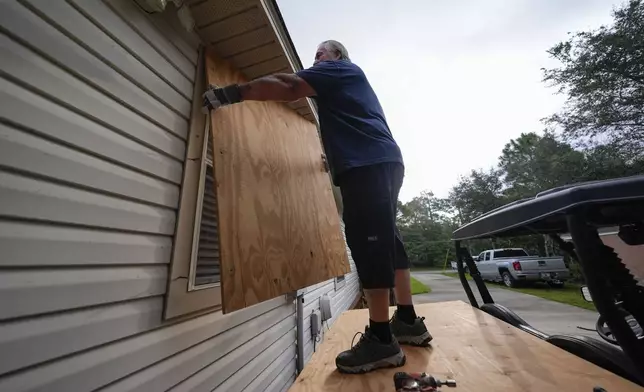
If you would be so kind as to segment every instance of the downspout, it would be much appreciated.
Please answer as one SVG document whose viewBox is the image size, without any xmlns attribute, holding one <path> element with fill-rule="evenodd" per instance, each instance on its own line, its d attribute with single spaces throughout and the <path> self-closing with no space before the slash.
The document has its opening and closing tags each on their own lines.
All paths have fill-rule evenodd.
<svg viewBox="0 0 644 392">
<path fill-rule="evenodd" d="M 304 313 L 304 297 L 303 292 L 298 292 L 296 299 L 296 367 L 296 375 L 299 375 L 302 371 L 304 367 Z"/>
</svg>

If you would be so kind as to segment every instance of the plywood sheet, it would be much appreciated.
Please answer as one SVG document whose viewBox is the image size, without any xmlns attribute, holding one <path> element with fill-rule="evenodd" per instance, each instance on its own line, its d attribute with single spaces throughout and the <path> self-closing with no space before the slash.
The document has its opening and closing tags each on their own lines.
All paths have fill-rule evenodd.
<svg viewBox="0 0 644 392">
<path fill-rule="evenodd" d="M 338 353 L 349 348 L 354 334 L 363 330 L 368 321 L 368 310 L 349 311 L 340 316 L 327 334 L 326 338 L 289 391 L 295 392 L 348 391 L 394 391 L 393 374 L 398 371 L 426 372 L 441 379 L 454 378 L 457 382 L 457 388 L 443 387 L 444 391 L 464 392 L 567 391 L 591 392 L 595 386 L 601 386 L 608 391 L 630 392 L 643 391 L 640 387 L 495 318 L 460 301 L 418 305 L 415 310 L 418 314 L 426 317 L 427 326 L 434 337 L 431 348 L 404 348 L 408 361 L 403 368 L 381 370 L 363 375 L 341 375 L 335 368 L 335 358 Z"/>
<path fill-rule="evenodd" d="M 348 273 L 350 268 L 330 181 L 322 162 L 322 151 L 316 127 L 282 103 L 268 102 L 245 102 L 219 109 L 211 114 L 216 192 L 218 198 L 222 276 L 223 310 L 229 312 Z M 209 84 L 220 85 L 246 81 L 243 75 L 209 51 L 206 64 Z"/>
</svg>

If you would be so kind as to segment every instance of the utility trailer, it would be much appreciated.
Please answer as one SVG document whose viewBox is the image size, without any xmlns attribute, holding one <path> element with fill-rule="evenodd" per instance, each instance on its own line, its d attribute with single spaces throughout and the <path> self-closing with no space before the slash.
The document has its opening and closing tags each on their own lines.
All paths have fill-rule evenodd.
<svg viewBox="0 0 644 392">
<path fill-rule="evenodd" d="M 397 371 L 424 372 L 442 379 L 456 379 L 457 388 L 442 388 L 459 392 L 562 391 L 593 391 L 597 386 L 609 392 L 643 391 L 644 382 L 644 342 L 639 324 L 644 323 L 644 292 L 611 248 L 602 243 L 597 231 L 601 227 L 619 227 L 620 238 L 631 246 L 643 245 L 642 225 L 644 221 L 644 175 L 599 182 L 583 183 L 542 192 L 533 198 L 515 202 L 485 214 L 454 232 L 459 277 L 470 303 L 458 301 L 417 305 L 417 313 L 424 318 L 434 339 L 430 348 L 404 348 L 408 360 L 403 368 L 376 371 L 363 375 L 343 375 L 335 370 L 335 355 L 350 347 L 353 336 L 368 323 L 368 310 L 350 310 L 340 316 L 289 391 L 295 392 L 340 391 L 394 391 L 393 376 Z M 578 260 L 583 270 L 592 299 L 600 314 L 597 326 L 599 334 L 611 343 L 583 336 L 549 335 L 538 330 L 503 305 L 495 303 L 468 252 L 462 245 L 464 241 L 484 238 L 521 236 L 530 234 L 548 234 L 567 253 Z M 482 300 L 480 305 L 466 278 L 465 271 L 467 265 Z M 562 233 L 571 233 L 572 242 L 562 241 Z"/>
</svg>

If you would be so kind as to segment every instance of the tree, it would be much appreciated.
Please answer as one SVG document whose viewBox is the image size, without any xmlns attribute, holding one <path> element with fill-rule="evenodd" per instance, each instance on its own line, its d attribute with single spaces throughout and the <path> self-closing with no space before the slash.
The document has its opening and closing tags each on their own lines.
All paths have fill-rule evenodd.
<svg viewBox="0 0 644 392">
<path fill-rule="evenodd" d="M 487 171 L 479 170 L 473 170 L 469 176 L 460 177 L 458 184 L 452 188 L 449 198 L 453 207 L 456 212 L 460 224 L 466 223 L 481 215 L 505 204 L 505 200 L 503 196 L 503 189 L 502 172 L 497 169 L 491 169 Z"/>
<path fill-rule="evenodd" d="M 515 200 L 535 196 L 538 192 L 582 180 L 584 165 L 584 153 L 575 150 L 568 144 L 558 140 L 553 133 L 546 131 L 543 136 L 533 133 L 525 133 L 507 143 L 499 159 L 499 167 L 505 174 L 504 182 L 507 188 L 505 192 L 509 200 Z"/>
<path fill-rule="evenodd" d="M 455 228 L 449 215 L 451 206 L 448 200 L 435 197 L 432 192 L 425 191 L 407 203 L 399 203 L 398 225 L 405 242 L 406 250 L 411 262 L 417 265 L 442 266 L 447 249 L 451 246 L 451 233 Z"/>
<path fill-rule="evenodd" d="M 593 148 L 589 150 L 585 151 L 584 179 L 590 181 L 636 175 L 644 173 L 644 157 L 637 158 L 633 158 L 614 144 L 605 144 Z"/>
<path fill-rule="evenodd" d="M 590 146 L 607 143 L 619 149 L 629 161 L 643 155 L 644 147 L 644 6 L 641 0 L 630 0 L 626 5 L 613 11 L 614 22 L 613 26 L 603 26 L 593 31 L 575 33 L 566 41 L 553 46 L 548 53 L 561 63 L 560 67 L 544 70 L 544 81 L 558 88 L 559 93 L 567 94 L 567 101 L 562 111 L 545 120 L 548 124 L 560 127 L 569 141 L 573 141 L 580 145 Z"/>
</svg>

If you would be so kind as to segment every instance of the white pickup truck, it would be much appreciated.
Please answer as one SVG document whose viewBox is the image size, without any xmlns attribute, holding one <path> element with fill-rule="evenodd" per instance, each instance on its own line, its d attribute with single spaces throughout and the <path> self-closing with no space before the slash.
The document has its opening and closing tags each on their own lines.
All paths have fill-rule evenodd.
<svg viewBox="0 0 644 392">
<path fill-rule="evenodd" d="M 475 260 L 476 264 L 481 275 L 484 280 L 497 281 L 502 281 L 507 287 L 515 287 L 521 282 L 531 282 L 542 281 L 546 282 L 553 287 L 563 287 L 565 280 L 569 278 L 570 274 L 566 266 L 562 257 L 548 257 L 530 256 L 524 249 L 518 248 L 511 248 L 507 249 L 497 249 L 482 251 Z"/>
</svg>

